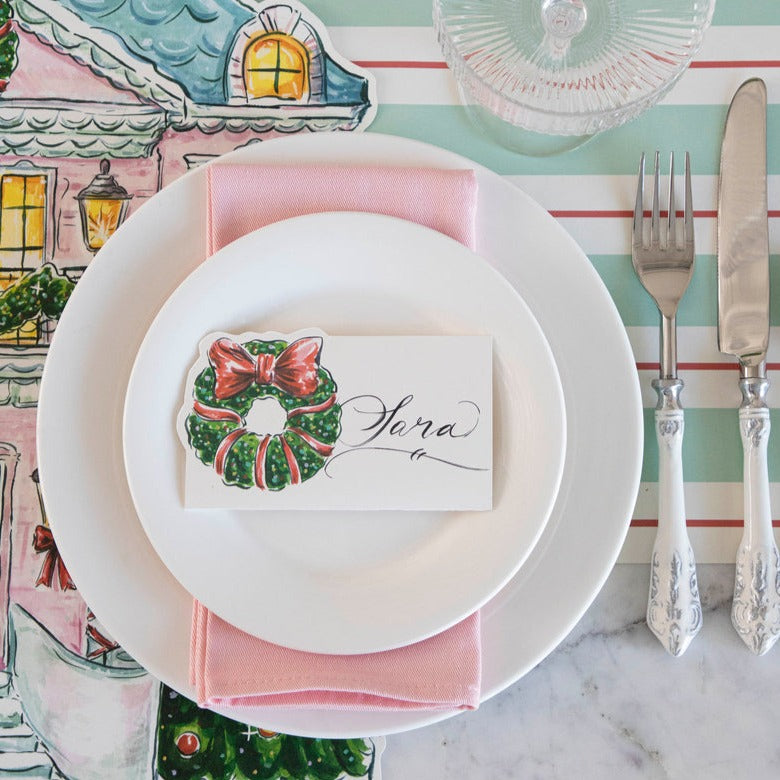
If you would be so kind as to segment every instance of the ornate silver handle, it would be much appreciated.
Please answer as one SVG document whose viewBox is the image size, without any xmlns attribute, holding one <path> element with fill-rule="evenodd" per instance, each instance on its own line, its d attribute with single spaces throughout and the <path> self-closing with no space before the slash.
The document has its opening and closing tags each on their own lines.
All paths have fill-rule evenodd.
<svg viewBox="0 0 780 780">
<path fill-rule="evenodd" d="M 684 414 L 679 402 L 679 395 L 684 383 L 678 379 L 655 379 L 652 384 L 658 394 L 658 404 L 655 411 L 656 433 L 659 452 L 659 489 L 658 528 L 651 561 L 651 576 L 647 612 L 647 625 L 672 656 L 681 655 L 701 628 L 702 615 L 694 556 L 687 533 L 683 486 L 682 445 L 684 430 Z"/>
<path fill-rule="evenodd" d="M 743 445 L 744 515 L 744 533 L 737 553 L 734 596 L 732 608 L 732 622 L 739 635 L 752 651 L 758 655 L 766 653 L 780 637 L 780 557 L 772 529 L 767 462 L 767 451 L 770 428 L 770 418 L 765 398 L 769 383 L 764 377 L 745 377 L 739 380 L 744 399 L 739 411 L 740 428 Z"/>
</svg>

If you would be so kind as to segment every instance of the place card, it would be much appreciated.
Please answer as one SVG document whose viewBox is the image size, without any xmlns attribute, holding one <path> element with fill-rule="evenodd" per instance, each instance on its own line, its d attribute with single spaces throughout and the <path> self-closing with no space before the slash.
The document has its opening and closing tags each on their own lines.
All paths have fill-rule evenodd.
<svg viewBox="0 0 780 780">
<path fill-rule="evenodd" d="M 312 329 L 291 334 L 267 333 L 211 333 L 200 342 L 198 358 L 187 375 L 184 398 L 176 423 L 184 457 L 184 506 L 189 509 L 390 510 L 488 510 L 492 508 L 492 338 L 488 336 L 330 336 Z"/>
</svg>

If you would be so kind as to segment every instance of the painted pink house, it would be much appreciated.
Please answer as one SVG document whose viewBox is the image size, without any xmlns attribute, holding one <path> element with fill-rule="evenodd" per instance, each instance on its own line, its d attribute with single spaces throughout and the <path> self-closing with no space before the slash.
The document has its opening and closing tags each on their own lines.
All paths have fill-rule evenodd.
<svg viewBox="0 0 780 780">
<path fill-rule="evenodd" d="M 93 256 L 86 243 L 84 218 L 77 197 L 109 161 L 111 175 L 128 195 L 131 213 L 167 183 L 211 157 L 279 133 L 359 129 L 369 123 L 377 109 L 372 78 L 334 53 L 319 21 L 292 0 L 257 2 L 253 0 L 11 0 L 15 28 L 19 36 L 18 64 L 0 101 L 0 291 L 45 262 L 76 281 Z M 0 623 L 4 622 L 8 598 L 32 614 L 71 650 L 86 654 L 86 612 L 77 592 L 36 584 L 47 554 L 32 547 L 35 528 L 44 521 L 36 487 L 35 419 L 38 385 L 54 323 L 41 320 L 0 338 L 0 477 L 6 474 L 0 499 Z M 5 642 L 5 628 L 0 625 L 0 642 Z"/>
</svg>

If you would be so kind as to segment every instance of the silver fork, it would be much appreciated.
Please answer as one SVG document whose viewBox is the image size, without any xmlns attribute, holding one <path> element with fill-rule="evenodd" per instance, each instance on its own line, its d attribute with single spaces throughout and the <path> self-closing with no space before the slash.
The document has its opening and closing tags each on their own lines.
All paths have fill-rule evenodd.
<svg viewBox="0 0 780 780">
<path fill-rule="evenodd" d="M 649 238 L 646 242 L 643 204 L 645 155 L 641 155 L 633 228 L 632 252 L 633 266 L 643 286 L 655 301 L 661 316 L 660 341 L 660 374 L 652 383 L 658 397 L 655 413 L 655 423 L 659 454 L 659 484 L 658 528 L 651 560 L 651 576 L 646 623 L 669 653 L 677 657 L 684 652 L 701 627 L 702 616 L 694 556 L 687 533 L 683 485 L 682 454 L 684 415 L 679 398 L 684 383 L 677 376 L 676 315 L 679 303 L 690 281 L 694 260 L 694 237 L 689 154 L 685 154 L 685 189 L 682 228 L 682 241 L 678 241 L 678 225 L 674 197 L 674 154 L 670 156 L 668 215 L 663 232 L 661 228 L 659 185 L 659 153 L 656 151 Z"/>
</svg>

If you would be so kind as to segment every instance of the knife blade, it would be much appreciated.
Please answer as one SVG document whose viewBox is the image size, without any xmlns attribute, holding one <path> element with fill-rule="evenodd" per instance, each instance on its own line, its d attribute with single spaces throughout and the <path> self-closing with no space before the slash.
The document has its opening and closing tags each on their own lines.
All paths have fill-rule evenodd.
<svg viewBox="0 0 780 780">
<path fill-rule="evenodd" d="M 738 634 L 753 652 L 760 655 L 768 651 L 780 636 L 780 559 L 772 528 L 767 460 L 770 419 L 766 399 L 769 384 L 766 378 L 765 361 L 769 337 L 769 262 L 766 177 L 766 86 L 760 79 L 749 79 L 737 90 L 728 111 L 722 144 L 718 212 L 718 342 L 720 351 L 739 359 L 742 400 L 739 410 L 740 432 L 743 446 L 744 530 L 737 554 L 731 621 Z"/>
<path fill-rule="evenodd" d="M 743 84 L 735 94 L 728 112 L 722 145 L 718 213 L 718 338 L 720 351 L 738 358 L 743 367 L 757 367 L 765 360 L 769 335 L 769 258 L 767 206 L 766 144 L 766 87 L 761 79 L 751 79 Z"/>
</svg>

